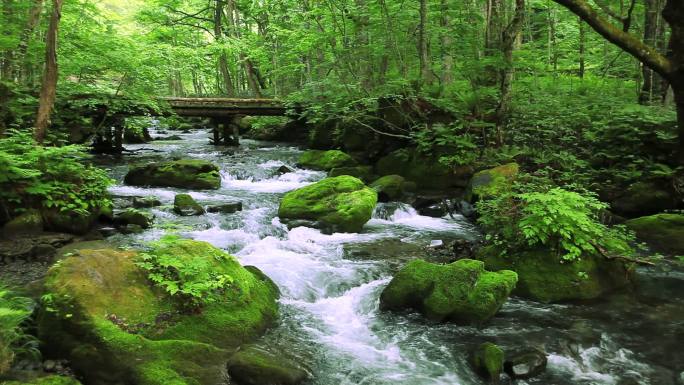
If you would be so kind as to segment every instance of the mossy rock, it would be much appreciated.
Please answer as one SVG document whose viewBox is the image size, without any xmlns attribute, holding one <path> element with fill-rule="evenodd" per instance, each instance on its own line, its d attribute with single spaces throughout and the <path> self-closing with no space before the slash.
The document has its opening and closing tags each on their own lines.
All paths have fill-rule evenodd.
<svg viewBox="0 0 684 385">
<path fill-rule="evenodd" d="M 204 208 L 200 205 L 188 194 L 177 194 L 174 199 L 174 212 L 179 215 L 184 216 L 196 216 L 205 214 Z"/>
<path fill-rule="evenodd" d="M 134 208 L 150 208 L 160 206 L 163 204 L 156 196 L 147 196 L 143 197 L 133 197 L 132 204 Z"/>
<path fill-rule="evenodd" d="M 43 231 L 43 219 L 41 213 L 37 210 L 31 209 L 11 220 L 4 225 L 2 233 L 7 238 L 14 238 L 15 236 L 37 234 Z"/>
<path fill-rule="evenodd" d="M 79 381 L 74 378 L 63 376 L 51 375 L 49 376 L 41 377 L 28 381 L 14 381 L 0 382 L 0 385 L 82 385 Z"/>
<path fill-rule="evenodd" d="M 68 358 L 78 373 L 84 376 L 86 382 L 103 384 L 132 383 L 144 385 L 181 384 L 221 384 L 225 375 L 225 363 L 234 349 L 262 334 L 272 323 L 277 315 L 277 293 L 270 281 L 245 269 L 232 257 L 206 243 L 187 240 L 177 240 L 162 246 L 156 246 L 147 253 L 161 253 L 179 256 L 189 263 L 198 258 L 211 259 L 214 269 L 232 277 L 234 284 L 225 293 L 225 299 L 204 305 L 200 311 L 190 312 L 180 306 L 177 300 L 152 285 L 145 274 L 135 263 L 137 252 L 112 249 L 74 249 L 72 255 L 64 259 L 49 270 L 45 285 L 50 307 L 39 316 L 39 333 L 46 353 Z"/>
<path fill-rule="evenodd" d="M 350 155 L 338 150 L 320 151 L 322 150 L 311 150 L 303 153 L 300 157 L 298 162 L 300 166 L 314 170 L 329 171 L 335 168 L 344 167 L 352 167 L 357 165 L 357 163 Z"/>
<path fill-rule="evenodd" d="M 509 271 L 491 272 L 485 271 L 484 262 L 467 259 L 463 259 L 447 265 L 439 265 L 420 260 L 412 261 L 399 271 L 381 294 L 380 305 L 382 310 L 397 310 L 410 308 L 418 310 L 431 319 L 438 321 L 452 321 L 463 324 L 481 324 L 494 316 L 507 299 L 517 282 L 516 272 Z"/>
<path fill-rule="evenodd" d="M 485 199 L 497 196 L 509 190 L 519 173 L 519 165 L 516 163 L 511 163 L 500 166 L 490 169 L 477 172 L 471 179 L 467 187 L 465 195 L 465 201 L 472 202 L 481 199 Z"/>
<path fill-rule="evenodd" d="M 303 220 L 319 222 L 333 231 L 348 232 L 360 232 L 366 222 L 370 220 L 377 202 L 377 195 L 375 191 L 369 188 L 360 180 L 351 176 L 340 176 L 333 178 L 327 178 L 321 181 L 297 190 L 291 191 L 284 196 L 281 202 L 278 213 L 279 217 L 284 220 Z"/>
<path fill-rule="evenodd" d="M 210 162 L 202 160 L 185 159 L 187 160 L 168 161 L 131 166 L 129 171 L 123 181 L 128 185 L 141 186 L 176 187 L 190 189 L 218 189 L 221 184 L 221 178 L 218 167 Z"/>
<path fill-rule="evenodd" d="M 60 211 L 56 209 L 43 211 L 44 224 L 46 229 L 59 232 L 82 235 L 88 233 L 92 228 L 100 214 L 100 210 L 95 210 L 89 213 L 84 213 L 72 211 Z"/>
<path fill-rule="evenodd" d="M 629 285 L 630 270 L 620 261 L 614 260 L 608 260 L 602 257 L 587 255 L 573 262 L 563 261 L 551 251 L 542 249 L 515 252 L 514 256 L 502 256 L 491 247 L 485 247 L 480 250 L 478 258 L 485 262 L 486 268 L 494 271 L 503 270 L 514 270 L 518 275 L 518 283 L 513 294 L 545 303 L 595 299 L 608 292 Z"/>
<path fill-rule="evenodd" d="M 678 255 L 684 255 L 684 214 L 666 214 L 665 213 L 628 220 L 625 224 L 628 228 L 634 231 L 639 239 L 646 243 L 655 251 L 667 254 Z"/>
<path fill-rule="evenodd" d="M 353 176 L 367 183 L 371 181 L 374 177 L 373 172 L 373 168 L 370 166 L 354 166 L 350 167 L 340 167 L 334 168 L 329 172 L 328 177 L 335 177 L 345 175 Z"/>
<path fill-rule="evenodd" d="M 250 346 L 242 349 L 232 356 L 228 364 L 228 372 L 231 378 L 241 385 L 295 385 L 303 383 L 309 376 L 307 371 L 291 360 L 283 357 L 282 354 L 277 355 L 263 349 L 254 346 Z"/>
<path fill-rule="evenodd" d="M 640 181 L 631 185 L 615 200 L 611 204 L 612 211 L 622 216 L 631 218 L 656 214 L 668 210 L 677 208 L 680 200 L 671 186 L 671 182 L 665 183 L 658 183 L 654 181 Z"/>
<path fill-rule="evenodd" d="M 471 364 L 476 372 L 485 378 L 493 382 L 498 382 L 500 376 L 503 371 L 505 354 L 503 350 L 498 346 L 490 342 L 486 342 L 478 346 L 473 352 L 471 358 Z"/>
<path fill-rule="evenodd" d="M 125 226 L 130 224 L 139 226 L 144 229 L 150 228 L 154 221 L 155 217 L 153 214 L 132 208 L 130 208 L 116 215 L 115 219 L 115 223 L 120 226 Z"/>
<path fill-rule="evenodd" d="M 443 190 L 453 188 L 462 188 L 466 186 L 471 175 L 470 169 L 466 167 L 457 169 L 453 169 L 439 162 L 439 158 L 426 156 L 413 149 L 401 149 L 393 152 L 380 159 L 375 166 L 375 171 L 379 176 L 392 175 L 399 175 L 403 177 L 407 180 L 416 183 L 421 189 L 428 190 Z"/>
<path fill-rule="evenodd" d="M 378 194 L 378 198 L 380 202 L 397 201 L 404 197 L 407 191 L 415 188 L 415 186 L 411 186 L 411 183 L 407 183 L 404 177 L 397 175 L 388 175 L 378 179 L 370 185 Z"/>
</svg>

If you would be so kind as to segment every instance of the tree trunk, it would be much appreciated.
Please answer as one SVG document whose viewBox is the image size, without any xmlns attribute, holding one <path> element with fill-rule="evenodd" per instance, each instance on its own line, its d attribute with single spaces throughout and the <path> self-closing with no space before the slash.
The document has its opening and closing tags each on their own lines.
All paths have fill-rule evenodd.
<svg viewBox="0 0 684 385">
<path fill-rule="evenodd" d="M 28 49 L 29 43 L 34 32 L 39 23 L 41 14 L 43 8 L 44 0 L 35 0 L 30 11 L 26 26 L 21 36 L 17 54 L 16 57 L 17 68 L 15 74 L 17 77 L 21 77 L 22 68 L 24 73 L 23 79 L 27 78 L 26 74 L 29 72 L 26 68 L 31 65 L 25 61 L 25 60 Z"/>
<path fill-rule="evenodd" d="M 440 22 L 442 29 L 441 35 L 442 51 L 442 61 L 443 61 L 441 82 L 443 87 L 453 82 L 453 71 L 454 61 L 452 53 L 452 40 L 450 26 L 451 22 L 448 14 L 449 10 L 447 0 L 441 0 L 441 17 Z"/>
<path fill-rule="evenodd" d="M 428 49 L 427 22 L 427 0 L 420 0 L 420 9 L 419 38 L 418 45 L 420 65 L 420 73 L 421 81 L 426 84 L 430 84 L 432 81 L 432 75 L 430 65 Z"/>
<path fill-rule="evenodd" d="M 678 128 L 679 147 L 678 150 L 678 160 L 680 165 L 684 166 L 684 78 L 683 81 L 677 85 L 673 84 L 674 97 L 676 105 Z"/>
<path fill-rule="evenodd" d="M 585 71 L 585 51 L 586 37 L 585 24 L 580 17 L 579 20 L 579 77 L 584 79 Z"/>
<path fill-rule="evenodd" d="M 222 49 L 218 61 L 219 71 L 221 75 L 222 87 L 220 84 L 218 88 L 223 94 L 229 97 L 234 96 L 234 87 L 228 65 L 227 55 Z M 225 4 L 224 0 L 216 0 L 214 14 L 214 33 L 216 42 L 221 43 L 223 40 L 224 35 L 222 27 L 223 12 Z"/>
<path fill-rule="evenodd" d="M 35 124 L 34 138 L 39 143 L 43 143 L 50 120 L 50 114 L 55 102 L 58 77 L 57 44 L 59 25 L 63 0 L 53 0 L 53 11 L 51 16 L 46 39 L 46 59 L 45 68 L 39 102 L 39 107 Z"/>
</svg>

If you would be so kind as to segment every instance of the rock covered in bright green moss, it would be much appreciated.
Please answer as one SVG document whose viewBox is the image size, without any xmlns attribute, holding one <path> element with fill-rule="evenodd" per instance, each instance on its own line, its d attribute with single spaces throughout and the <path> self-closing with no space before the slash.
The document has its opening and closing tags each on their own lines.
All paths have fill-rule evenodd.
<svg viewBox="0 0 684 385">
<path fill-rule="evenodd" d="M 388 175 L 399 175 L 416 184 L 423 190 L 440 190 L 458 187 L 462 188 L 466 186 L 472 173 L 469 167 L 452 168 L 440 163 L 438 158 L 425 156 L 415 150 L 409 149 L 401 149 L 393 152 L 380 159 L 375 166 L 375 172 L 379 175 L 383 176 Z"/>
<path fill-rule="evenodd" d="M 72 377 L 61 376 L 53 375 L 48 375 L 50 376 L 41 377 L 28 381 L 15 381 L 1 382 L 0 384 L 5 385 L 82 385 L 79 381 Z"/>
<path fill-rule="evenodd" d="M 174 212 L 179 215 L 184 216 L 196 216 L 205 214 L 204 208 L 200 205 L 188 194 L 177 194 L 174 199 Z"/>
<path fill-rule="evenodd" d="M 552 252 L 544 249 L 520 251 L 510 256 L 501 256 L 490 247 L 481 248 L 478 259 L 484 261 L 487 268 L 494 271 L 503 270 L 514 270 L 518 275 L 518 282 L 514 294 L 527 298 L 546 303 L 597 298 L 606 293 L 629 284 L 629 271 L 622 262 L 595 256 L 584 256 L 573 262 L 563 261 Z"/>
<path fill-rule="evenodd" d="M 471 179 L 467 187 L 465 195 L 465 199 L 471 202 L 475 200 L 496 196 L 504 192 L 509 189 L 519 173 L 519 165 L 516 163 L 510 163 L 508 164 L 477 172 Z"/>
<path fill-rule="evenodd" d="M 41 213 L 37 210 L 31 209 L 21 214 L 4 225 L 2 233 L 7 238 L 12 238 L 19 235 L 27 235 L 39 233 L 43 231 L 43 219 Z"/>
<path fill-rule="evenodd" d="M 668 214 L 664 213 L 630 220 L 625 223 L 628 228 L 636 232 L 637 237 L 648 244 L 654 251 L 677 255 L 684 255 L 684 214 Z"/>
<path fill-rule="evenodd" d="M 221 184 L 221 178 L 218 167 L 210 162 L 202 160 L 188 159 L 183 160 L 169 161 L 145 164 L 131 166 L 129 171 L 125 177 L 124 182 L 129 185 L 140 186 L 150 186 L 173 187 L 192 189 L 218 189 Z"/>
<path fill-rule="evenodd" d="M 321 151 L 323 150 L 311 150 L 303 153 L 300 157 L 298 163 L 303 167 L 316 170 L 329 171 L 335 168 L 344 167 L 352 167 L 357 165 L 357 162 L 349 155 L 341 151 L 337 150 Z"/>
<path fill-rule="evenodd" d="M 486 379 L 496 383 L 503 371 L 505 354 L 503 350 L 498 346 L 489 342 L 481 344 L 473 351 L 471 358 L 471 363 L 475 371 Z"/>
<path fill-rule="evenodd" d="M 149 281 L 146 274 L 134 263 L 138 259 L 136 252 L 111 249 L 72 249 L 74 254 L 61 261 L 49 271 L 45 284 L 50 308 L 40 315 L 39 332 L 48 352 L 68 358 L 78 373 L 84 376 L 87 383 L 127 383 L 143 385 L 188 384 L 198 385 L 223 383 L 225 364 L 234 348 L 259 336 L 271 325 L 277 315 L 277 291 L 269 280 L 244 268 L 232 257 L 206 243 L 187 240 L 176 240 L 154 248 L 147 253 L 161 253 L 178 256 L 188 264 L 197 259 L 210 259 L 213 269 L 231 277 L 231 287 L 223 293 L 224 299 L 205 304 L 199 312 L 189 312 L 174 299 Z"/>
<path fill-rule="evenodd" d="M 130 224 L 139 226 L 144 229 L 151 227 L 153 223 L 155 218 L 153 214 L 139 210 L 130 208 L 117 214 L 115 218 L 115 223 L 121 226 L 125 226 Z"/>
<path fill-rule="evenodd" d="M 309 376 L 307 371 L 291 360 L 258 347 L 250 346 L 242 349 L 233 355 L 228 363 L 228 372 L 231 378 L 236 381 L 239 385 L 295 385 L 303 383 Z"/>
<path fill-rule="evenodd" d="M 371 166 L 354 166 L 350 167 L 340 167 L 334 168 L 329 172 L 328 177 L 335 177 L 345 175 L 353 176 L 367 183 L 372 180 L 373 176 L 373 170 Z"/>
<path fill-rule="evenodd" d="M 291 191 L 284 196 L 279 207 L 278 215 L 283 220 L 303 220 L 319 222 L 333 231 L 348 232 L 359 232 L 366 222 L 370 220 L 377 202 L 377 195 L 375 191 L 369 188 L 360 180 L 351 176 L 341 176 L 333 178 L 327 178 L 321 181 L 297 190 Z"/>
<path fill-rule="evenodd" d="M 387 310 L 396 310 L 412 308 L 424 313 L 428 318 L 439 321 L 452 321 L 465 324 L 481 324 L 496 314 L 516 285 L 517 277 L 516 273 L 511 271 L 490 272 L 485 270 L 484 262 L 467 259 L 463 259 L 447 265 L 439 265 L 420 260 L 412 261 L 399 271 L 382 293 L 380 299 L 381 308 Z"/>
<path fill-rule="evenodd" d="M 372 188 L 377 192 L 379 201 L 386 202 L 399 200 L 406 194 L 407 190 L 410 190 L 415 187 L 406 181 L 404 177 L 397 175 L 388 175 L 380 178 L 373 182 L 370 186 Z"/>
</svg>

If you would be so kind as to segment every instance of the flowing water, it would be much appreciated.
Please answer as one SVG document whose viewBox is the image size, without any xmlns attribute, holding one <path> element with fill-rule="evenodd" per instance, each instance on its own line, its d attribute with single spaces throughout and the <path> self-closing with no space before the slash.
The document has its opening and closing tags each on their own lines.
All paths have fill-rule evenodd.
<svg viewBox="0 0 684 385">
<path fill-rule="evenodd" d="M 291 145 L 245 141 L 239 149 L 209 146 L 207 132 L 183 134 L 183 141 L 128 146 L 129 149 L 152 148 L 159 152 L 143 152 L 120 161 L 101 159 L 118 183 L 110 190 L 118 197 L 156 195 L 165 205 L 151 210 L 157 216 L 156 227 L 138 235 L 115 235 L 112 240 L 138 247 L 171 231 L 186 237 L 209 242 L 236 255 L 244 265 L 256 265 L 275 281 L 282 291 L 280 324 L 258 342 L 300 362 L 312 372 L 314 385 L 373 384 L 483 384 L 467 365 L 468 351 L 481 342 L 494 341 L 508 351 L 524 346 L 538 346 L 549 352 L 549 365 L 544 375 L 517 384 L 604 384 L 608 385 L 649 384 L 676 384 L 684 367 L 684 307 L 681 297 L 683 280 L 673 272 L 647 273 L 647 281 L 657 280 L 661 283 L 650 291 L 679 293 L 680 299 L 667 294 L 665 299 L 636 300 L 634 294 L 618 295 L 597 304 L 573 305 L 548 305 L 512 298 L 492 321 L 482 328 L 430 323 L 418 315 L 378 312 L 378 297 L 397 269 L 413 257 L 431 258 L 430 245 L 433 240 L 473 239 L 479 236 L 474 228 L 464 217 L 432 218 L 418 215 L 410 206 L 399 204 L 381 204 L 362 233 L 325 235 L 316 230 L 302 227 L 289 230 L 277 218 L 277 209 L 283 193 L 325 178 L 323 173 L 295 168 L 295 162 L 301 151 Z M 189 192 L 199 203 L 206 205 L 237 201 L 243 202 L 244 211 L 233 214 L 209 214 L 199 217 L 177 217 L 170 209 L 177 189 L 128 187 L 121 184 L 128 162 L 175 158 L 205 158 L 220 166 L 224 184 L 219 190 Z M 277 176 L 276 169 L 284 164 L 293 167 L 295 172 Z"/>
</svg>

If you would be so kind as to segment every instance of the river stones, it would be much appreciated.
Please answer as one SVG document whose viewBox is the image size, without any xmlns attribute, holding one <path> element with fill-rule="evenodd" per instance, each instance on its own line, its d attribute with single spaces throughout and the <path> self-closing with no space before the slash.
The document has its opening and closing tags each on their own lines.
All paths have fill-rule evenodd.
<svg viewBox="0 0 684 385">
<path fill-rule="evenodd" d="M 528 349 L 509 356 L 504 363 L 504 370 L 512 379 L 525 379 L 537 376 L 545 370 L 547 365 L 547 358 L 545 353 L 538 349 L 534 348 L 530 348 Z"/>
<path fill-rule="evenodd" d="M 409 183 L 406 181 L 404 177 L 397 175 L 387 175 L 378 179 L 370 185 L 378 194 L 378 198 L 380 202 L 398 201 L 410 190 L 415 190 L 415 184 Z"/>
<path fill-rule="evenodd" d="M 221 184 L 221 178 L 218 167 L 210 162 L 202 160 L 190 159 L 134 165 L 130 167 L 129 171 L 123 180 L 127 185 L 142 186 L 176 187 L 190 189 L 218 189 Z"/>
<path fill-rule="evenodd" d="M 684 214 L 666 214 L 664 213 L 630 220 L 625 223 L 628 228 L 636 232 L 637 237 L 648 244 L 654 250 L 658 252 L 676 255 L 684 255 Z"/>
<path fill-rule="evenodd" d="M 45 282 L 47 304 L 39 316 L 39 334 L 48 354 L 68 358 L 77 373 L 83 377 L 86 383 L 124 383 L 146 385 L 189 384 L 213 385 L 224 381 L 225 363 L 236 348 L 262 334 L 273 322 L 277 315 L 277 293 L 271 281 L 242 267 L 235 258 L 204 242 L 176 239 L 153 244 L 146 254 L 172 255 L 183 259 L 186 265 L 205 266 L 231 280 L 231 289 L 221 293 L 222 299 L 203 304 L 200 311 L 188 311 L 179 300 L 154 284 L 136 263 L 140 260 L 137 252 L 106 248 L 91 249 L 74 247 L 70 255 L 51 268 Z"/>
<path fill-rule="evenodd" d="M 519 165 L 516 163 L 510 163 L 508 164 L 477 172 L 471 179 L 466 189 L 465 196 L 466 201 L 471 202 L 490 197 L 494 197 L 504 192 L 509 189 L 519 173 Z"/>
<path fill-rule="evenodd" d="M 217 213 L 232 214 L 239 211 L 243 211 L 243 206 L 242 202 L 231 202 L 218 205 L 207 207 L 207 211 L 211 213 Z"/>
<path fill-rule="evenodd" d="M 337 150 L 322 151 L 320 150 L 311 150 L 303 153 L 300 157 L 298 163 L 303 167 L 315 170 L 325 171 L 329 171 L 335 168 L 356 166 L 357 162 L 349 155 L 341 151 Z"/>
<path fill-rule="evenodd" d="M 118 214 L 115 217 L 115 224 L 118 226 L 124 227 L 127 225 L 136 225 L 143 229 L 151 228 L 155 218 L 153 214 L 135 209 L 130 208 Z"/>
<path fill-rule="evenodd" d="M 496 314 L 515 286 L 518 278 L 514 271 L 486 272 L 484 262 L 468 259 L 463 259 L 447 265 L 438 265 L 418 259 L 410 262 L 396 274 L 390 283 L 383 291 L 380 298 L 380 308 L 386 310 L 416 309 L 431 319 L 438 321 L 451 321 L 463 324 L 481 324 Z"/>
<path fill-rule="evenodd" d="M 236 381 L 239 385 L 297 385 L 302 383 L 309 378 L 309 373 L 293 361 L 282 356 L 282 354 L 275 354 L 261 348 L 254 346 L 250 346 L 242 349 L 232 356 L 228 364 L 228 372 L 231 378 Z"/>
<path fill-rule="evenodd" d="M 154 207 L 161 206 L 161 201 L 155 196 L 147 196 L 143 197 L 133 197 L 132 202 L 132 206 L 135 208 L 150 208 Z"/>
<path fill-rule="evenodd" d="M 513 294 L 545 303 L 598 298 L 605 293 L 630 284 L 630 272 L 621 261 L 608 259 L 597 256 L 585 255 L 573 262 L 563 261 L 551 251 L 542 249 L 519 251 L 512 255 L 502 256 L 491 247 L 483 247 L 478 252 L 478 259 L 484 261 L 487 268 L 494 271 L 505 270 L 514 270 L 518 275 L 518 283 Z"/>
<path fill-rule="evenodd" d="M 377 193 L 368 187 L 360 180 L 351 176 L 341 176 L 333 178 L 327 178 L 321 181 L 285 194 L 281 202 L 278 213 L 280 219 L 286 222 L 290 220 L 304 220 L 317 222 L 335 232 L 360 232 L 366 222 L 370 220 L 377 202 Z"/>
<path fill-rule="evenodd" d="M 188 194 L 177 194 L 174 199 L 174 212 L 181 216 L 197 216 L 205 214 L 204 208 L 200 205 Z"/>
<path fill-rule="evenodd" d="M 497 383 L 503 370 L 504 364 L 504 351 L 498 346 L 489 342 L 481 344 L 472 352 L 470 361 L 473 368 L 479 375 L 493 383 Z"/>
</svg>

